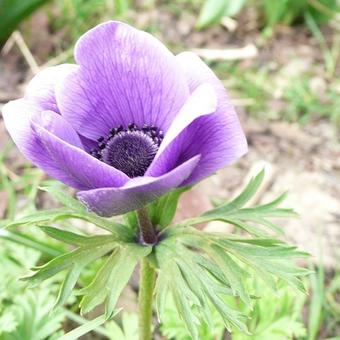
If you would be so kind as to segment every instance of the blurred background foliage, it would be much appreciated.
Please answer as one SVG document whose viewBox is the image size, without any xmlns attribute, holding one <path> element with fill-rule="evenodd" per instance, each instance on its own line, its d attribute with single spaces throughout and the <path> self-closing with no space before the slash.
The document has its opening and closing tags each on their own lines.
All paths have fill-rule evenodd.
<svg viewBox="0 0 340 340">
<path fill-rule="evenodd" d="M 266 63 L 265 56 L 252 63 L 243 61 L 226 60 L 206 60 L 214 67 L 223 71 L 225 77 L 227 71 L 232 73 L 231 86 L 242 97 L 249 99 L 245 105 L 251 107 L 250 113 L 254 115 L 274 119 L 282 118 L 288 121 L 308 122 L 312 118 L 328 117 L 336 126 L 340 125 L 339 95 L 340 91 L 339 77 L 337 71 L 340 46 L 339 28 L 340 24 L 339 0 L 186 0 L 166 1 L 144 0 L 32 0 L 20 1 L 0 0 L 0 49 L 22 20 L 43 5 L 44 17 L 39 16 L 36 26 L 43 25 L 42 29 L 48 29 L 50 41 L 45 41 L 39 51 L 33 51 L 44 61 L 53 56 L 60 56 L 49 63 L 71 61 L 73 45 L 81 34 L 98 23 L 110 19 L 124 20 L 132 23 L 136 22 L 142 28 L 163 38 L 175 51 L 190 47 L 201 47 L 207 44 L 205 40 L 196 38 L 200 34 L 210 40 L 209 45 L 220 47 L 229 40 L 233 44 L 244 34 L 244 43 L 256 39 L 256 49 L 262 49 L 279 48 L 274 40 L 285 39 L 289 30 L 296 30 L 300 33 L 290 38 L 290 45 L 303 43 L 302 39 L 308 39 L 312 36 L 314 55 L 306 57 L 305 65 L 296 65 L 290 72 L 295 73 L 286 78 L 281 74 L 286 71 L 284 67 L 279 71 L 280 64 Z M 21 32 L 26 40 L 33 40 L 37 32 L 34 24 L 25 24 Z M 308 68 L 309 58 L 320 59 L 321 63 L 316 67 Z M 185 21 L 175 38 L 173 31 L 177 29 L 174 20 Z M 218 27 L 233 37 L 229 39 L 222 35 L 214 36 Z M 162 8 L 161 17 L 156 21 L 156 13 L 158 7 Z M 194 32 L 193 37 L 191 42 L 189 32 Z M 277 104 L 268 107 L 268 103 Z M 259 33 L 254 38 L 254 32 Z M 32 48 L 39 49 L 39 45 Z M 170 25 L 167 30 L 166 24 Z"/>
<path fill-rule="evenodd" d="M 0 47 L 2 51 L 0 67 L 0 104 L 20 96 L 27 80 L 40 68 L 65 62 L 71 62 L 74 43 L 82 33 L 100 22 L 111 19 L 124 20 L 159 37 L 176 53 L 186 49 L 195 49 L 215 71 L 231 93 L 241 117 L 252 117 L 251 126 L 266 126 L 261 138 L 268 136 L 267 122 L 285 121 L 295 124 L 304 131 L 320 133 L 319 127 L 334 131 L 331 138 L 338 143 L 340 122 L 340 5 L 338 0 L 107 0 L 0 0 Z M 66 331 L 84 323 L 84 319 L 77 315 L 77 296 L 73 297 L 67 308 L 49 313 L 55 295 L 58 278 L 48 284 L 32 289 L 16 279 L 26 274 L 28 269 L 66 250 L 61 244 L 48 238 L 36 230 L 24 230 L 18 234 L 0 229 L 0 339 L 36 340 L 57 338 Z M 334 259 L 333 264 L 324 266 L 322 258 L 310 264 L 316 272 L 306 281 L 310 294 L 304 297 L 280 282 L 278 292 L 267 291 L 265 299 L 253 300 L 253 306 L 242 306 L 244 313 L 249 316 L 249 327 L 254 334 L 250 337 L 234 332 L 232 340 L 263 339 L 297 339 L 301 340 L 340 339 L 340 281 L 339 258 Z M 12 143 L 0 140 L 0 227 L 10 220 L 41 208 L 55 206 L 56 202 L 49 201 L 38 189 L 46 179 L 42 171 L 30 167 L 13 150 Z M 99 327 L 84 339 L 95 339 L 132 340 L 136 338 L 137 316 L 133 307 L 121 313 L 116 320 Z M 156 332 L 168 339 L 190 339 L 183 324 L 174 311 L 173 304 L 169 299 L 165 322 Z M 213 315 L 215 327 L 213 331 L 203 324 L 200 333 L 203 340 L 228 339 L 219 317 Z M 98 262 L 89 271 L 83 274 L 82 281 L 85 285 L 97 270 Z M 132 282 L 128 300 L 135 300 L 136 288 Z M 259 282 L 247 282 L 254 289 L 266 290 Z M 229 51 L 234 48 L 239 49 L 237 59 Z M 244 52 L 243 46 L 252 46 L 250 55 Z M 280 133 L 290 135 L 292 124 Z M 229 304 L 240 304 L 238 300 L 229 300 Z M 325 250 L 320 245 L 320 254 Z"/>
</svg>

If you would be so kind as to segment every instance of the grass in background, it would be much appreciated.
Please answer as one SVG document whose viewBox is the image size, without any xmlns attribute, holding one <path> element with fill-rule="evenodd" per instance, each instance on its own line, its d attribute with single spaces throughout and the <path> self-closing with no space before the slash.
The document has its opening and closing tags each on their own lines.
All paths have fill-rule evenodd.
<svg viewBox="0 0 340 340">
<path fill-rule="evenodd" d="M 303 125 L 321 119 L 325 119 L 331 122 L 335 127 L 340 128 L 340 81 L 334 78 L 330 80 L 324 79 L 311 72 L 304 72 L 296 76 L 291 76 L 286 79 L 282 74 L 281 70 L 271 71 L 265 66 L 257 68 L 253 66 L 249 68 L 245 69 L 236 63 L 219 63 L 211 65 L 219 76 L 226 79 L 225 86 L 233 91 L 233 98 L 237 97 L 247 101 L 247 112 L 253 117 L 266 120 L 278 120 L 282 119 L 291 122 L 298 122 Z"/>
<path fill-rule="evenodd" d="M 256 6 L 260 18 L 267 17 L 266 27 L 272 29 L 278 23 L 293 24 L 297 18 L 302 18 L 305 24 L 318 42 L 323 60 L 323 74 L 312 68 L 309 72 L 292 77 L 279 94 L 276 89 L 282 75 L 280 69 L 273 71 L 266 65 L 258 65 L 256 60 L 249 66 L 245 67 L 240 63 L 212 63 L 212 68 L 224 79 L 228 82 L 227 87 L 235 91 L 235 95 L 247 101 L 247 112 L 257 118 L 273 120 L 283 119 L 290 122 L 297 122 L 304 124 L 322 118 L 328 120 L 335 126 L 340 127 L 340 83 L 337 71 L 340 51 L 340 33 L 334 32 L 332 41 L 325 37 L 320 28 L 320 24 L 330 19 L 326 14 L 328 8 L 333 9 L 335 5 L 334 0 L 304 0 L 293 6 L 291 0 L 282 0 L 282 5 L 276 4 L 270 0 L 258 0 L 250 1 L 238 0 L 233 7 L 225 5 L 226 0 L 202 0 L 196 1 L 190 0 L 162 1 L 158 2 L 151 0 L 138 1 L 138 8 L 134 0 L 54 0 L 47 8 L 52 31 L 62 35 L 55 48 L 57 52 L 67 51 L 72 52 L 74 44 L 81 34 L 100 22 L 111 19 L 124 20 L 132 20 L 131 13 L 138 15 L 139 8 L 151 10 L 157 6 L 164 6 L 170 11 L 170 6 L 180 16 L 182 7 L 189 11 L 198 9 L 204 5 L 215 10 L 221 6 L 227 6 L 223 15 L 235 15 L 248 6 Z M 325 87 L 323 91 L 314 90 L 315 77 L 321 77 Z M 145 29 L 155 33 L 158 27 L 156 23 L 151 22 Z M 72 53 L 69 53 L 64 61 L 72 61 Z M 215 25 L 219 22 L 213 21 Z"/>
<path fill-rule="evenodd" d="M 52 32 L 63 32 L 64 38 L 60 40 L 60 44 L 57 49 L 63 51 L 73 47 L 78 38 L 89 29 L 101 22 L 114 19 L 117 20 L 121 19 L 129 8 L 129 0 L 54 0 L 47 10 L 52 28 Z"/>
</svg>

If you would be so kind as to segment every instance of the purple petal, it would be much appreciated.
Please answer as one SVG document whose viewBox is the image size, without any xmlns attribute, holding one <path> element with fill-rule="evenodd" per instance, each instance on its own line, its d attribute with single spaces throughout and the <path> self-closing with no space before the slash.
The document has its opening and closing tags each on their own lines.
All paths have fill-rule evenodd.
<svg viewBox="0 0 340 340">
<path fill-rule="evenodd" d="M 73 128 L 61 115 L 56 113 L 52 111 L 44 111 L 32 117 L 32 121 L 41 126 L 52 134 L 64 141 L 72 145 L 81 149 L 84 149 L 83 145 L 79 136 Z"/>
<path fill-rule="evenodd" d="M 225 90 L 223 85 L 209 68 L 195 54 L 188 52 L 175 56 L 181 64 L 189 85 L 191 91 L 201 84 L 210 83 L 213 87 L 217 95 L 218 101 L 218 106 L 215 113 L 197 118 L 170 143 L 151 166 L 148 174 L 154 176 L 160 176 L 182 163 L 200 153 L 201 157 L 198 165 L 190 176 L 185 182 L 185 184 L 192 184 L 210 175 L 219 169 L 239 158 L 247 152 L 247 142 L 236 113 Z"/>
<path fill-rule="evenodd" d="M 108 217 L 125 213 L 132 210 L 138 209 L 158 198 L 172 189 L 181 185 L 184 180 L 188 178 L 197 165 L 200 157 L 199 155 L 192 158 L 170 172 L 158 178 L 150 177 L 139 177 L 132 179 L 120 188 L 104 188 L 86 191 L 82 191 L 77 194 L 78 199 L 86 205 L 90 211 L 92 211 L 99 215 Z"/>
<path fill-rule="evenodd" d="M 87 138 L 94 139 L 108 133 L 109 129 L 122 124 L 126 126 L 130 123 L 134 123 L 138 125 L 152 124 L 166 130 L 182 106 L 189 95 L 189 89 L 182 71 L 174 55 L 162 44 L 158 40 L 147 33 L 135 29 L 123 23 L 111 21 L 100 25 L 91 30 L 79 39 L 75 49 L 75 57 L 80 68 L 67 77 L 57 90 L 57 103 L 63 116 L 73 125 L 76 130 Z"/>
<path fill-rule="evenodd" d="M 213 87 L 209 84 L 204 84 L 197 87 L 188 99 L 172 123 L 167 132 L 155 158 L 157 159 L 167 147 L 177 136 L 179 134 L 195 120 L 200 117 L 211 114 L 215 112 L 217 107 L 217 100 L 215 92 Z"/>
<path fill-rule="evenodd" d="M 71 64 L 64 64 L 55 66 L 44 69 L 37 74 L 29 83 L 26 89 L 25 94 L 25 98 L 36 103 L 41 106 L 43 110 L 51 110 L 55 112 L 59 112 L 56 102 L 55 95 L 55 88 L 57 83 L 63 81 L 64 78 L 74 70 L 78 68 L 79 66 Z"/>
<path fill-rule="evenodd" d="M 37 166 L 41 168 L 51 176 L 71 186 L 82 190 L 102 187 L 121 186 L 129 179 L 125 174 L 99 161 L 85 152 L 80 148 L 82 145 L 78 136 L 72 127 L 59 114 L 49 111 L 41 113 L 41 108 L 35 104 L 33 104 L 24 99 L 13 101 L 4 106 L 3 113 L 5 124 L 12 138 L 22 153 Z"/>
<path fill-rule="evenodd" d="M 98 142 L 87 138 L 81 135 L 79 135 L 79 137 L 82 143 L 84 150 L 89 153 L 92 149 L 96 149 L 98 146 Z"/>
</svg>

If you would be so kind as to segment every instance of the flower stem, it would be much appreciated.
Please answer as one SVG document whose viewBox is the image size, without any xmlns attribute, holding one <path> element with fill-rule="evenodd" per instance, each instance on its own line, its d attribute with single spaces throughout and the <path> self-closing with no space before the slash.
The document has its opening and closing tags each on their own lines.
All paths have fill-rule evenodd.
<svg viewBox="0 0 340 340">
<path fill-rule="evenodd" d="M 140 240 L 142 244 L 153 245 L 157 242 L 157 235 L 154 227 L 149 217 L 147 206 L 142 208 L 137 210 L 137 214 L 140 230 Z"/>
<path fill-rule="evenodd" d="M 152 324 L 152 312 L 153 292 L 156 274 L 154 268 L 152 268 L 148 260 L 144 258 L 141 263 L 140 277 L 139 294 L 139 340 L 152 340 L 152 332 L 151 328 Z"/>
</svg>

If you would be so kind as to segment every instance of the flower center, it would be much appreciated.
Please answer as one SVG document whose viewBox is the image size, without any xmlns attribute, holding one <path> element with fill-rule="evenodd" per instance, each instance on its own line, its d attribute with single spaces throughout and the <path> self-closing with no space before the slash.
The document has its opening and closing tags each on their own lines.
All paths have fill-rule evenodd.
<svg viewBox="0 0 340 340">
<path fill-rule="evenodd" d="M 97 139 L 98 147 L 90 151 L 91 155 L 123 172 L 131 178 L 144 175 L 147 169 L 153 160 L 163 139 L 163 132 L 154 126 L 145 125 L 141 128 L 132 123 L 125 129 L 121 126 L 111 129 L 109 135 L 106 137 L 103 136 Z"/>
</svg>

